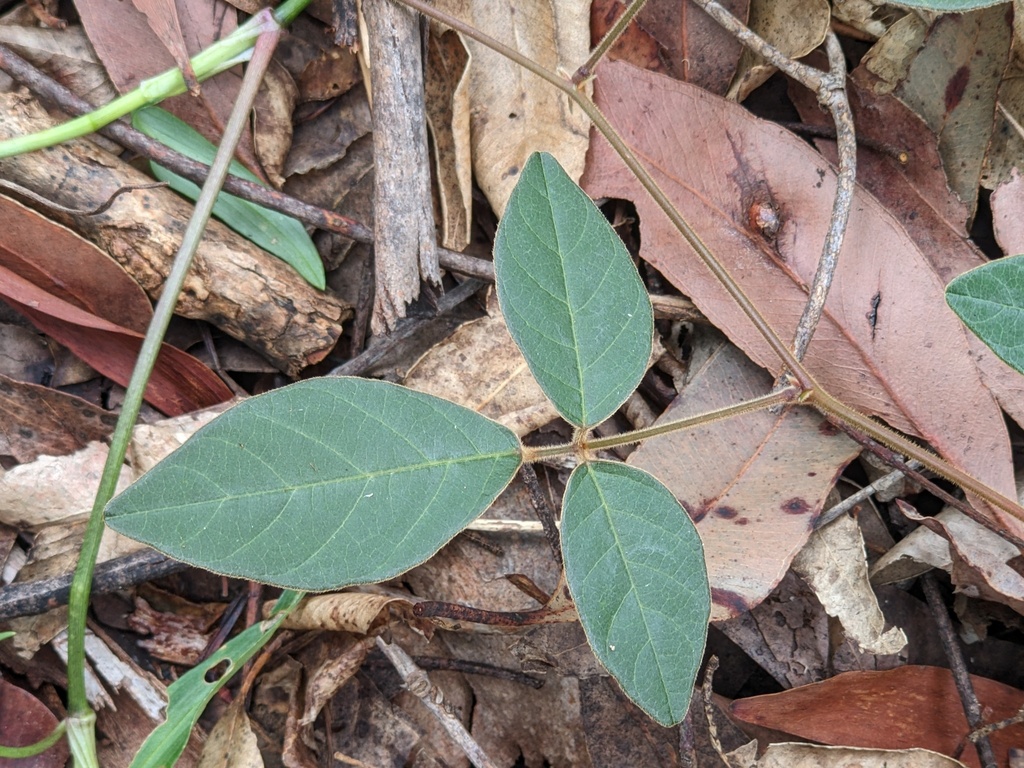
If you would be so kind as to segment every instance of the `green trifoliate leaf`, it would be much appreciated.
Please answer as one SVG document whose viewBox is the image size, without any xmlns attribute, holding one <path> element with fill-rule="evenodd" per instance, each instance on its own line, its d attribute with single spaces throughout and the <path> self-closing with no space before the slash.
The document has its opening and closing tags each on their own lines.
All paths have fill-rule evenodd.
<svg viewBox="0 0 1024 768">
<path fill-rule="evenodd" d="M 536 380 L 564 418 L 576 426 L 591 427 L 610 417 L 635 388 L 645 372 L 652 346 L 653 314 L 646 290 L 626 249 L 597 207 L 549 154 L 533 154 L 525 166 L 500 223 L 495 242 L 495 267 L 498 296 L 510 333 L 522 351 Z"/>
<path fill-rule="evenodd" d="M 997 260 L 962 274 L 950 282 L 946 289 L 946 301 L 968 327 L 974 333 L 1002 359 L 1019 372 L 1024 373 L 1024 254 Z"/>
<path fill-rule="evenodd" d="M 376 380 L 326 377 L 299 383 L 247 400 L 216 419 L 107 506 L 107 523 L 114 530 L 150 545 L 172 557 L 220 573 L 296 589 L 316 591 L 389 579 L 424 561 L 483 512 L 517 472 L 520 462 L 520 443 L 513 432 L 475 412 L 442 399 Z"/>
<path fill-rule="evenodd" d="M 301 222 L 293 218 L 221 191 L 212 210 L 213 216 L 257 245 L 289 264 L 310 284 L 322 291 L 325 286 L 324 267 L 316 248 Z M 191 158 L 209 165 L 215 157 L 216 147 L 186 123 L 159 107 L 148 107 L 133 112 L 133 126 L 142 133 Z M 154 175 L 180 194 L 194 201 L 199 197 L 199 186 L 154 163 L 150 163 Z M 231 161 L 230 174 L 260 184 L 264 183 L 237 161 Z"/>
<path fill-rule="evenodd" d="M 626 465 L 600 461 L 580 465 L 571 476 L 564 497 L 561 535 L 567 582 L 588 639 L 598 659 L 616 679 L 630 699 L 661 724 L 668 726 L 680 722 L 686 714 L 695 677 L 702 659 L 711 603 L 702 545 L 692 521 L 668 490 L 651 475 Z"/>
</svg>

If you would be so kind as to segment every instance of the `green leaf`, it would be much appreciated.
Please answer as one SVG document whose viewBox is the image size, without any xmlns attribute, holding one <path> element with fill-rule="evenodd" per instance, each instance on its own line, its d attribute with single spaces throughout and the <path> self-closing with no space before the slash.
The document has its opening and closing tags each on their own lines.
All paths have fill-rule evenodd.
<svg viewBox="0 0 1024 768">
<path fill-rule="evenodd" d="M 950 282 L 945 290 L 947 303 L 973 332 L 1002 359 L 1019 372 L 1024 373 L 1024 254 L 997 260 L 964 273 Z"/>
<path fill-rule="evenodd" d="M 303 596 L 299 593 L 285 592 L 274 607 L 277 612 L 272 619 L 253 625 L 226 643 L 212 656 L 187 672 L 169 686 L 165 721 L 151 732 L 133 759 L 130 768 L 161 768 L 174 765 L 186 746 L 192 729 L 212 698 L 250 658 L 266 644 L 291 610 L 296 606 Z M 207 673 L 216 672 L 216 679 L 207 680 Z"/>
<path fill-rule="evenodd" d="M 610 417 L 637 386 L 646 369 L 652 346 L 653 316 L 649 298 L 629 254 L 600 211 L 549 154 L 536 153 L 530 157 L 511 196 L 497 231 L 494 250 L 497 294 L 509 331 L 524 355 L 538 383 L 565 419 L 578 427 L 591 427 Z"/>
<path fill-rule="evenodd" d="M 212 211 L 213 216 L 235 231 L 292 266 L 308 283 L 321 290 L 325 289 L 325 275 L 322 261 L 310 237 L 301 222 L 293 218 L 221 191 Z M 133 126 L 142 133 L 193 159 L 211 165 L 216 153 L 216 147 L 187 124 L 168 112 L 158 107 L 148 107 L 133 112 Z M 194 201 L 199 197 L 199 186 L 152 162 L 151 169 L 158 180 L 167 182 L 172 189 Z M 237 161 L 231 161 L 230 174 L 260 184 L 264 183 Z"/>
<path fill-rule="evenodd" d="M 424 561 L 484 511 L 516 473 L 520 464 L 520 443 L 513 432 L 475 412 L 445 400 L 380 381 L 352 378 L 327 377 L 301 382 L 245 401 L 217 418 L 107 506 L 108 526 L 180 560 L 220 573 L 296 589 L 318 591 L 390 579 Z"/>
<path fill-rule="evenodd" d="M 711 602 L 702 545 L 693 523 L 668 489 L 648 473 L 623 464 L 600 461 L 580 465 L 571 476 L 564 496 L 561 535 L 567 582 L 588 639 L 598 659 L 616 679 L 630 699 L 662 725 L 679 723 L 686 714 L 692 688 L 703 654 Z"/>
</svg>

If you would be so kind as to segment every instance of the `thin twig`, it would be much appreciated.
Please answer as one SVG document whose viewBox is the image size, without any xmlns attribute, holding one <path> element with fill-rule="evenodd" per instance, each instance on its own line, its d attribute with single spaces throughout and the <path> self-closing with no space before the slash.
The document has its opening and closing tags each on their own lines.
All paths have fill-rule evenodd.
<svg viewBox="0 0 1024 768">
<path fill-rule="evenodd" d="M 386 655 L 402 678 L 408 690 L 418 697 L 438 720 L 452 738 L 478 768 L 497 768 L 495 764 L 476 742 L 465 728 L 461 721 L 444 701 L 443 694 L 429 679 L 426 673 L 416 665 L 408 654 L 396 644 L 388 644 L 377 636 L 376 645 Z"/>
<path fill-rule="evenodd" d="M 593 75 L 598 64 L 623 34 L 636 16 L 646 4 L 647 0 L 633 0 L 623 12 L 593 50 L 584 64 L 580 66 L 573 75 L 571 80 L 573 84 L 578 86 Z"/>
<path fill-rule="evenodd" d="M 45 209 L 73 215 L 90 216 L 97 216 L 107 211 L 122 194 L 138 190 L 145 190 L 168 186 L 167 182 L 158 182 L 123 186 L 114 191 L 102 204 L 91 209 L 83 209 L 67 207 L 56 203 L 45 198 L 31 190 L 13 182 L 0 178 L 0 190 L 32 200 L 37 205 Z"/>
<path fill-rule="evenodd" d="M 293 217 L 315 228 L 338 233 L 358 242 L 373 243 L 373 234 L 370 228 L 349 218 L 247 180 L 228 175 L 223 190 L 251 202 Z M 140 133 L 124 122 L 116 121 L 101 129 L 100 133 L 200 186 L 205 182 L 209 168 L 204 164 L 191 159 Z M 50 78 L 5 46 L 0 43 L 0 68 L 44 100 L 73 115 L 81 115 L 92 111 L 94 107 L 60 84 Z M 493 267 L 491 262 L 438 247 L 439 263 L 447 270 L 493 282 Z"/>
<path fill-rule="evenodd" d="M 560 545 L 560 538 L 554 511 L 550 502 L 541 489 L 536 471 L 531 464 L 524 463 L 520 469 L 520 474 L 528 491 L 535 511 L 543 529 L 554 558 L 559 567 L 563 565 Z"/>
<path fill-rule="evenodd" d="M 894 470 L 836 504 L 824 512 L 813 525 L 814 529 L 818 530 L 826 526 L 850 510 L 858 504 L 879 492 L 886 490 L 906 476 L 899 470 Z M 918 471 L 924 467 L 918 462 L 910 461 L 907 466 Z"/>
<path fill-rule="evenodd" d="M 921 585 L 937 626 L 939 636 L 946 654 L 955 683 L 962 702 L 967 721 L 973 732 L 983 725 L 981 705 L 974 690 L 950 617 L 939 590 L 935 577 L 932 573 L 926 573 L 920 579 Z M 984 768 L 995 768 L 998 764 L 990 741 L 986 735 L 980 735 L 974 743 L 979 758 Z"/>
<path fill-rule="evenodd" d="M 816 273 L 810 288 L 808 300 L 794 336 L 792 348 L 796 360 L 802 360 L 820 319 L 836 268 L 849 217 L 856 175 L 856 143 L 851 111 L 845 88 L 845 57 L 835 34 L 830 30 L 826 36 L 826 49 L 830 64 L 828 73 L 794 61 L 752 31 L 714 0 L 695 0 L 710 16 L 746 46 L 816 94 L 818 100 L 831 114 L 836 127 L 839 162 L 836 191 L 830 221 Z"/>
</svg>

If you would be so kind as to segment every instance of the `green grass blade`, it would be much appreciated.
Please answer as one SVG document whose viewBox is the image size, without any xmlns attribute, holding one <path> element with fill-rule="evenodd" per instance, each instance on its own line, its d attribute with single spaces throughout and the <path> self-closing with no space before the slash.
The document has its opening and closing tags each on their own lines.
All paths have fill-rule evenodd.
<svg viewBox="0 0 1024 768">
<path fill-rule="evenodd" d="M 549 154 L 534 154 L 527 162 L 500 223 L 495 242 L 495 268 L 498 297 L 507 325 L 542 389 L 566 420 L 579 427 L 592 427 L 610 417 L 635 388 L 646 370 L 652 344 L 653 316 L 647 292 L 626 249 L 600 211 Z"/>
<path fill-rule="evenodd" d="M 262 207 L 221 191 L 213 210 L 213 216 L 237 232 L 290 265 L 310 284 L 322 291 L 325 286 L 325 273 L 319 254 L 301 222 L 291 217 Z M 136 129 L 191 158 L 209 165 L 215 155 L 216 147 L 183 121 L 159 107 L 147 107 L 134 112 L 133 124 Z M 154 174 L 160 181 L 165 181 L 176 191 L 192 200 L 198 199 L 199 186 L 154 163 L 150 163 Z M 261 184 L 258 178 L 236 161 L 231 161 L 230 174 Z"/>
</svg>

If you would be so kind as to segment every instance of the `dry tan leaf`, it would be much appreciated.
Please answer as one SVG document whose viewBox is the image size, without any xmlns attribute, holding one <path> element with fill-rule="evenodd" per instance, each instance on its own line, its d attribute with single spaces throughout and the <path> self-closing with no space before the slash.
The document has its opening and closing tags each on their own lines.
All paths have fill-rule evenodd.
<svg viewBox="0 0 1024 768">
<path fill-rule="evenodd" d="M 831 21 L 831 10 L 827 0 L 752 0 L 748 26 L 790 58 L 799 59 L 811 52 L 823 42 Z M 726 97 L 741 102 L 754 90 L 775 74 L 776 68 L 745 47 L 737 66 L 737 71 Z"/>
<path fill-rule="evenodd" d="M 836 4 L 832 7 L 832 15 L 837 20 L 876 39 L 885 34 L 892 25 L 905 15 L 905 11 L 893 8 L 875 0 L 844 0 L 844 2 Z"/>
<path fill-rule="evenodd" d="M 915 56 L 922 45 L 928 29 L 928 22 L 916 14 L 909 13 L 892 25 L 889 29 L 865 55 L 861 62 L 862 66 L 879 78 L 880 82 L 876 87 L 877 94 L 890 93 L 905 80 Z"/>
<path fill-rule="evenodd" d="M 522 436 L 554 420 L 558 415 L 530 372 L 524 358 L 509 334 L 501 316 L 489 316 L 463 324 L 454 334 L 427 352 L 410 370 L 404 382 L 408 387 L 454 401 L 498 421 Z"/>
<path fill-rule="evenodd" d="M 916 577 L 934 568 L 939 568 L 948 572 L 952 572 L 952 562 L 948 541 L 924 526 L 919 526 L 883 554 L 871 568 L 870 575 L 871 583 L 877 586 L 895 583 Z"/>
<path fill-rule="evenodd" d="M 800 743 L 773 743 L 759 759 L 752 753 L 741 758 L 738 750 L 729 754 L 732 768 L 963 768 L 963 763 L 944 755 L 924 749 L 889 750 L 826 746 Z"/>
<path fill-rule="evenodd" d="M 282 174 L 283 168 L 292 143 L 293 129 L 292 116 L 297 100 L 297 88 L 291 76 L 285 68 L 275 60 L 270 65 L 265 73 L 253 107 L 253 140 L 256 154 L 270 182 L 280 190 L 285 180 Z"/>
<path fill-rule="evenodd" d="M 0 42 L 6 45 L 27 60 L 47 73 L 93 105 L 104 104 L 116 98 L 118 93 L 107 77 L 105 69 L 100 63 L 82 27 L 75 25 L 59 30 L 35 27 L 8 25 L 0 25 Z"/>
<path fill-rule="evenodd" d="M 241 696 L 236 698 L 222 715 L 208 736 L 197 768 L 263 768 L 264 762 L 257 745 L 257 740 L 245 710 L 246 698 Z"/>
<path fill-rule="evenodd" d="M 337 692 L 361 667 L 370 649 L 375 646 L 375 637 L 367 637 L 348 643 L 348 647 L 329 658 L 316 668 L 308 671 L 305 692 L 305 702 L 303 715 L 299 721 L 300 726 L 311 726 L 317 718 L 321 710 Z"/>
<path fill-rule="evenodd" d="M 436 186 L 440 200 L 443 246 L 456 251 L 462 251 L 470 241 L 472 202 L 472 159 L 470 147 L 469 54 L 460 37 L 453 30 L 441 31 L 437 25 L 431 24 L 428 38 L 425 83 L 425 106 L 428 123 L 432 135 L 436 175 Z"/>
<path fill-rule="evenodd" d="M 793 409 L 776 415 L 763 411 L 664 436 L 643 444 L 630 458 L 628 462 L 654 474 L 665 483 L 694 519 L 704 545 L 713 601 L 712 621 L 733 617 L 757 605 L 781 580 L 793 558 L 811 534 L 813 524 L 839 473 L 860 449 L 813 412 Z M 733 345 L 721 344 L 695 373 L 690 383 L 660 419 L 666 421 L 697 414 L 763 394 L 771 388 L 771 376 L 754 366 Z"/>
<path fill-rule="evenodd" d="M 869 583 L 864 542 L 859 525 L 851 516 L 844 515 L 822 529 L 813 533 L 805 546 L 792 561 L 792 568 L 813 590 L 828 614 L 839 619 L 847 636 L 867 652 L 883 655 L 898 653 L 907 643 L 906 635 L 897 627 L 884 631 L 885 620 L 876 596 Z"/>
<path fill-rule="evenodd" d="M 596 82 L 597 102 L 650 167 L 657 181 L 783 339 L 792 336 L 819 258 L 835 191 L 834 174 L 820 156 L 795 137 L 755 118 L 737 106 L 682 84 L 610 61 Z M 942 285 L 908 234 L 872 196 L 858 188 L 834 284 L 805 363 L 826 389 L 850 405 L 928 440 L 944 457 L 1008 496 L 1013 493 L 1013 470 L 1003 416 L 969 356 L 965 332 L 944 301 Z M 642 222 L 643 255 L 754 360 L 779 373 L 779 363 L 738 307 L 692 252 L 680 246 L 680 238 L 613 153 L 598 141 L 592 149 L 584 185 L 592 195 L 634 199 Z M 775 239 L 768 238 L 749 221 L 751 207 L 773 206 L 783 219 Z M 995 514 L 1000 524 L 1019 534 L 1024 526 L 1007 515 Z M 634 115 L 650 113 L 652 118 L 638 122 Z M 684 151 L 698 145 L 702 152 Z"/>
<path fill-rule="evenodd" d="M 567 98 L 515 64 L 479 43 L 465 40 L 471 55 L 470 78 L 470 103 L 473 168 L 477 182 L 495 211 L 500 215 L 529 155 L 541 149 L 554 155 L 575 181 L 582 174 L 588 143 L 589 120 L 580 111 L 572 108 Z M 590 48 L 589 0 L 575 0 L 553 3 L 543 0 L 529 0 L 512 4 L 480 0 L 444 0 L 436 5 L 515 49 L 551 71 L 573 71 L 586 60 Z"/>
<path fill-rule="evenodd" d="M 108 449 L 103 443 L 90 443 L 85 449 L 63 457 L 42 456 L 33 462 L 16 466 L 0 476 L 0 520 L 18 528 L 34 528 L 88 513 L 91 509 Z M 117 488 L 119 492 L 144 471 L 152 466 L 178 446 L 201 425 L 213 419 L 223 408 L 219 407 L 150 425 L 136 427 L 128 455 L 137 470 L 127 466 L 122 469 Z"/>
<path fill-rule="evenodd" d="M 401 615 L 411 616 L 412 603 L 404 598 L 384 595 L 358 592 L 342 592 L 309 597 L 287 617 L 283 626 L 290 629 L 339 631 L 366 634 L 389 622 L 391 610 Z M 264 605 L 264 613 L 267 617 L 272 612 L 273 600 Z"/>
<path fill-rule="evenodd" d="M 996 240 L 1006 256 L 1024 253 L 1024 218 L 1019 214 L 1024 208 L 1024 180 L 1019 169 L 1014 169 L 1009 178 L 994 190 L 990 199 Z"/>
</svg>

